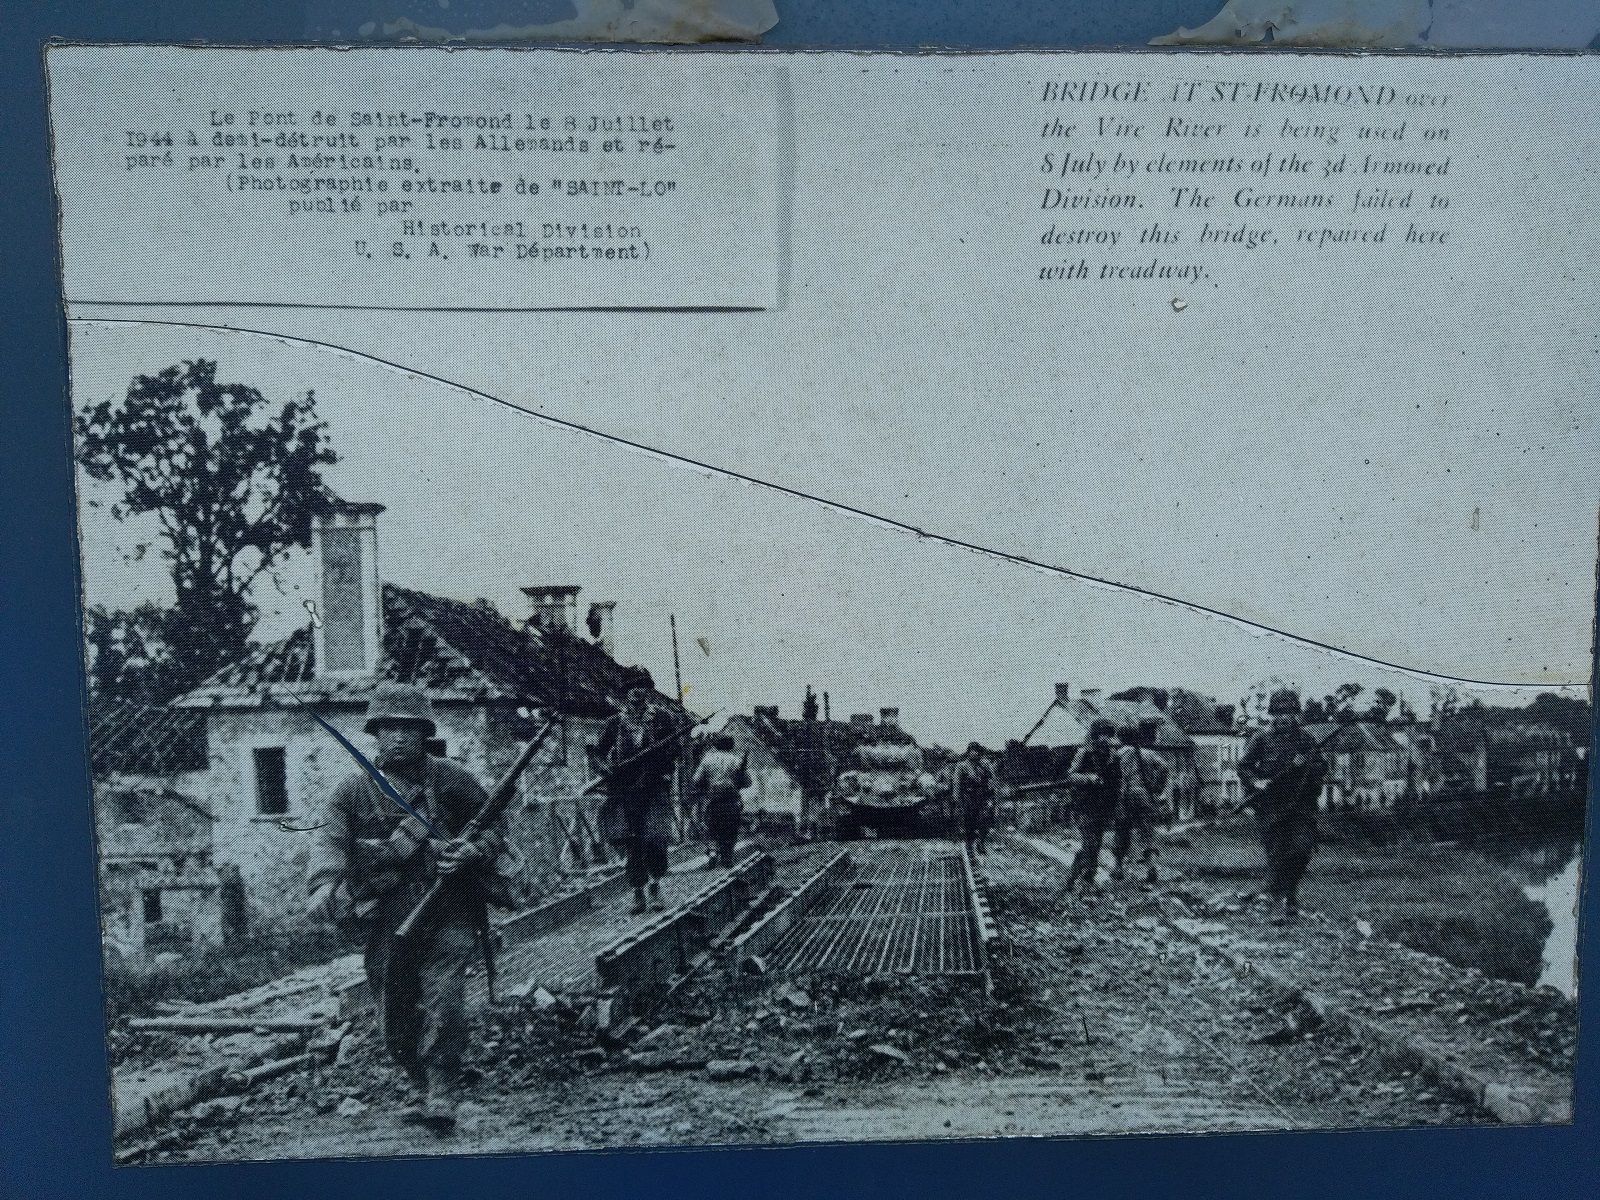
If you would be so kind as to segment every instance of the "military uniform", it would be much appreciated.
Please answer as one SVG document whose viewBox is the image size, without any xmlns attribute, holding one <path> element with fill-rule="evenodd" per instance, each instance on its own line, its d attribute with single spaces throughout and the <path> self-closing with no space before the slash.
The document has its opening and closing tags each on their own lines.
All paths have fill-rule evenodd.
<svg viewBox="0 0 1600 1200">
<path fill-rule="evenodd" d="M 992 766 L 983 758 L 968 754 L 958 762 L 952 775 L 952 788 L 957 813 L 961 821 L 964 839 L 968 852 L 987 854 L 986 838 L 993 823 L 996 782 Z"/>
<path fill-rule="evenodd" d="M 713 748 L 706 752 L 695 772 L 691 786 L 694 794 L 703 801 L 703 816 L 708 833 L 714 843 L 716 863 L 725 868 L 732 866 L 742 812 L 741 791 L 752 783 L 744 758 L 730 751 Z"/>
<path fill-rule="evenodd" d="M 1297 890 L 1317 845 L 1317 800 L 1327 768 L 1315 740 L 1300 727 L 1285 729 L 1268 728 L 1252 736 L 1237 767 L 1253 806 L 1266 861 L 1265 892 L 1292 908 L 1297 902 Z"/>
<path fill-rule="evenodd" d="M 672 802 L 670 780 L 678 754 L 671 719 L 657 709 L 637 715 L 626 709 L 608 719 L 593 750 L 613 773 L 607 784 L 608 805 L 614 809 L 615 820 L 609 822 L 625 848 L 627 882 L 642 899 L 642 889 L 649 883 L 654 897 L 659 897 L 658 881 L 668 872 L 668 851 L 672 830 Z M 658 747 L 635 763 L 627 761 L 653 745 Z"/>
<path fill-rule="evenodd" d="M 1159 754 L 1135 745 L 1125 745 L 1118 752 L 1120 793 L 1114 817 L 1113 854 L 1119 873 L 1137 835 L 1141 843 L 1143 862 L 1151 863 L 1155 855 L 1153 828 L 1171 774 Z M 1152 876 L 1155 869 L 1152 864 L 1149 871 Z"/>
<path fill-rule="evenodd" d="M 1100 852 L 1106 830 L 1113 821 L 1121 793 L 1121 765 L 1114 746 L 1096 747 L 1092 742 L 1079 749 L 1070 767 L 1069 778 L 1073 786 L 1081 840 L 1081 846 L 1069 872 L 1068 887 L 1072 887 L 1081 877 L 1092 884 L 1097 874 Z"/>
<path fill-rule="evenodd" d="M 484 829 L 473 841 L 483 855 L 483 868 L 454 875 L 405 944 L 397 943 L 392 935 L 437 878 L 435 857 L 423 831 L 363 772 L 341 782 L 325 805 L 307 866 L 310 890 L 336 883 L 334 918 L 365 940 L 364 961 L 386 1048 L 414 1080 L 424 1084 L 431 1068 L 452 1082 L 459 1073 L 467 1036 L 464 975 L 487 936 L 486 903 L 509 904 L 510 882 L 493 870 L 505 852 L 504 827 Z M 427 756 L 422 762 L 423 781 L 409 789 L 391 774 L 389 779 L 410 805 L 443 834 L 455 834 L 483 808 L 487 794 L 467 770 L 457 764 Z"/>
</svg>

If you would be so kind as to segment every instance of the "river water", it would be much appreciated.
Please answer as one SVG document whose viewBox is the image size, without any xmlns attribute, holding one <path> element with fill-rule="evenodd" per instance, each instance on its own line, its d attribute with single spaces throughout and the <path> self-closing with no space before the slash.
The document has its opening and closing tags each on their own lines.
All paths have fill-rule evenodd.
<svg viewBox="0 0 1600 1200">
<path fill-rule="evenodd" d="M 1577 933 L 1581 875 L 1581 851 L 1576 853 L 1563 869 L 1543 884 L 1527 886 L 1523 890 L 1530 899 L 1545 906 L 1553 926 L 1542 953 L 1542 969 L 1537 985 L 1554 987 L 1570 998 L 1575 998 L 1577 988 L 1576 973 Z"/>
</svg>

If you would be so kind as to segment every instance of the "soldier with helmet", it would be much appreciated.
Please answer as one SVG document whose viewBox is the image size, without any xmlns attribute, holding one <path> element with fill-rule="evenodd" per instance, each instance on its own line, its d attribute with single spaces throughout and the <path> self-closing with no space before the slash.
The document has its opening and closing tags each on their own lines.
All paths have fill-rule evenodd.
<svg viewBox="0 0 1600 1200">
<path fill-rule="evenodd" d="M 1112 848 L 1115 862 L 1112 878 L 1119 881 L 1123 876 L 1124 866 L 1137 837 L 1141 847 L 1140 861 L 1146 866 L 1145 882 L 1153 884 L 1159 879 L 1155 861 L 1159 852 L 1154 839 L 1154 822 L 1163 811 L 1170 773 L 1166 763 L 1154 749 L 1161 721 L 1148 718 L 1119 730 L 1121 790 L 1115 813 Z"/>
<path fill-rule="evenodd" d="M 1112 821 L 1120 798 L 1122 785 L 1121 766 L 1114 740 L 1116 727 L 1109 719 L 1095 718 L 1090 725 L 1087 744 L 1079 749 L 1069 768 L 1068 781 L 1073 786 L 1081 839 L 1081 845 L 1070 870 L 1066 887 L 1071 890 L 1081 878 L 1093 885 L 1097 876 L 1100 852 L 1105 832 Z"/>
<path fill-rule="evenodd" d="M 653 691 L 637 686 L 628 691 L 624 706 L 608 720 L 590 753 L 609 771 L 607 807 L 616 818 L 603 823 L 613 824 L 626 854 L 626 879 L 633 892 L 632 914 L 664 910 L 659 883 L 669 869 L 668 849 L 672 830 L 671 778 L 679 755 L 672 718 L 652 703 Z"/>
<path fill-rule="evenodd" d="M 962 827 L 965 844 L 969 854 L 987 855 L 987 835 L 994 824 L 997 784 L 995 771 L 980 743 L 972 742 L 954 768 L 951 785 L 956 808 Z"/>
<path fill-rule="evenodd" d="M 1286 917 L 1298 913 L 1298 887 L 1317 845 L 1317 801 L 1327 767 L 1315 740 L 1299 724 L 1301 706 L 1298 694 L 1291 689 L 1279 689 L 1270 696 L 1268 710 L 1272 725 L 1252 736 L 1236 769 L 1246 790 L 1245 804 L 1254 809 L 1266 861 L 1265 895 L 1281 903 Z"/>
<path fill-rule="evenodd" d="M 505 907 L 513 901 L 511 883 L 502 870 L 506 848 L 503 825 L 490 826 L 470 840 L 451 837 L 483 809 L 487 793 L 464 767 L 429 755 L 427 745 L 436 728 L 429 700 L 420 688 L 381 682 L 370 696 L 364 728 L 377 742 L 374 766 L 427 824 L 408 814 L 381 790 L 371 773 L 358 771 L 339 784 L 325 804 L 308 861 L 309 911 L 362 937 L 366 970 L 386 1048 L 424 1094 L 424 1103 L 402 1115 L 441 1134 L 453 1130 L 462 1061 L 466 1045 L 465 972 L 480 950 L 488 953 L 487 903 Z M 435 880 L 451 881 L 403 945 L 392 936 Z"/>
</svg>

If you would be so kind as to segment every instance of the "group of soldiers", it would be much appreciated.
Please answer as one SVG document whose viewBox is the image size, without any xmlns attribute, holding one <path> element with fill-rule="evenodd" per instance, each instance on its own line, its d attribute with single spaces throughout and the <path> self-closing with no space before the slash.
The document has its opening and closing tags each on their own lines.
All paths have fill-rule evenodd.
<svg viewBox="0 0 1600 1200">
<path fill-rule="evenodd" d="M 1136 845 L 1146 883 L 1159 882 L 1155 828 L 1174 813 L 1168 792 L 1174 775 L 1155 748 L 1162 721 L 1154 718 L 1120 726 L 1106 718 L 1096 718 L 1089 727 L 1087 742 L 1074 755 L 1066 777 L 1081 841 L 1069 871 L 1066 889 L 1095 884 L 1107 832 L 1111 833 L 1112 881 L 1121 881 Z M 1252 735 L 1236 768 L 1245 792 L 1241 806 L 1254 812 L 1265 861 L 1265 880 L 1259 896 L 1278 905 L 1287 917 L 1298 912 L 1298 886 L 1314 853 L 1317 839 L 1317 803 L 1327 764 L 1313 739 L 1300 726 L 1301 703 L 1295 690 L 1279 689 L 1268 699 L 1269 726 Z M 984 854 L 998 796 L 1003 789 L 990 758 L 979 743 L 971 743 L 949 776 L 951 805 L 970 853 Z"/>
<path fill-rule="evenodd" d="M 418 688 L 382 683 L 371 696 L 363 728 L 376 741 L 376 757 L 338 785 L 326 801 L 308 863 L 309 912 L 338 924 L 361 943 L 384 1046 L 419 1089 L 420 1101 L 401 1115 L 441 1134 L 453 1131 L 467 1035 L 465 978 L 477 955 L 493 970 L 488 907 L 514 904 L 520 863 L 501 818 L 483 821 L 488 794 L 466 768 L 428 752 L 436 728 L 428 697 Z M 607 785 L 600 821 L 602 837 L 624 851 L 634 914 L 660 909 L 673 823 L 672 777 L 682 756 L 681 740 L 693 728 L 652 702 L 653 692 L 639 687 L 605 726 L 590 752 Z M 1148 883 L 1158 880 L 1153 826 L 1164 816 L 1171 774 L 1154 747 L 1159 721 L 1121 727 L 1097 718 L 1068 772 L 1083 842 L 1070 868 L 1068 888 L 1096 878 L 1105 833 L 1112 832 L 1113 879 L 1119 879 L 1136 843 Z M 1316 846 L 1316 804 L 1326 766 L 1314 741 L 1299 726 L 1299 698 L 1282 689 L 1268 703 L 1272 726 L 1252 736 L 1237 768 L 1259 828 L 1266 861 L 1265 894 L 1294 913 L 1298 888 Z M 747 764 L 727 734 L 717 734 L 699 760 L 689 786 L 711 843 L 710 865 L 731 866 L 740 822 L 740 793 L 752 783 Z M 973 742 L 951 770 L 949 795 L 969 853 L 985 854 L 1001 785 L 985 748 Z"/>
</svg>

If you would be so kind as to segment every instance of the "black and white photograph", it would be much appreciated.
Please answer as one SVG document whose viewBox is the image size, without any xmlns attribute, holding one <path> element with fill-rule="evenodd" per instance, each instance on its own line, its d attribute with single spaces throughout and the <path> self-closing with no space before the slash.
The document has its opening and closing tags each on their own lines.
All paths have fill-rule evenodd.
<svg viewBox="0 0 1600 1200">
<path fill-rule="evenodd" d="M 902 1140 L 1563 1124 L 1572 1120 L 1589 749 L 1596 511 L 1592 339 L 1570 315 L 1596 297 L 1587 274 L 1561 302 L 1533 286 L 1594 238 L 1595 171 L 1568 165 L 1596 136 L 1569 119 L 1504 152 L 1515 119 L 1592 82 L 1593 62 L 1252 61 L 1221 57 L 634 55 L 626 65 L 552 53 L 296 52 L 69 47 L 51 51 L 71 350 L 86 700 L 115 1162 L 122 1165 Z M 130 248 L 119 231 L 159 206 L 152 241 Z M 435 67 L 471 82 L 434 95 Z M 1518 304 L 1484 308 L 1492 280 Z"/>
</svg>

